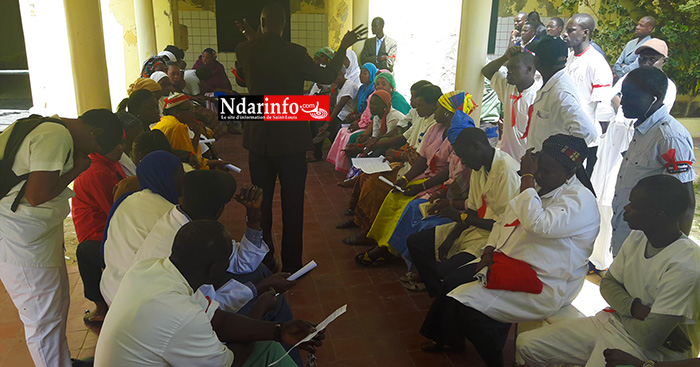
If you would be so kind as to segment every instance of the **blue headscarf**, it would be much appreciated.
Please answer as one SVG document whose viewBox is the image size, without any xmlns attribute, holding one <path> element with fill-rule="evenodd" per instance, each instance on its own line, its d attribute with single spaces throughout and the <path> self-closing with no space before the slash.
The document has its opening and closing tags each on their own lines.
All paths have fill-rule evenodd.
<svg viewBox="0 0 700 367">
<path fill-rule="evenodd" d="M 178 165 L 181 165 L 180 160 L 171 153 L 164 151 L 154 151 L 144 157 L 137 167 L 137 177 L 141 189 L 148 189 L 164 198 L 175 205 L 179 204 L 177 190 L 173 174 Z M 101 249 L 101 253 L 104 258 L 104 247 L 107 237 L 110 222 L 116 210 L 124 200 L 136 192 L 127 192 L 114 201 L 110 209 L 103 234 Z"/>
<path fill-rule="evenodd" d="M 370 76 L 370 82 L 368 85 L 362 84 L 359 88 L 356 96 L 357 106 L 356 113 L 362 113 L 367 106 L 367 100 L 370 94 L 375 91 L 374 85 L 374 81 L 377 70 L 377 67 L 373 64 L 368 62 L 362 65 L 361 69 L 364 68 L 369 72 Z"/>
<path fill-rule="evenodd" d="M 451 121 L 451 125 L 447 133 L 447 137 L 450 143 L 454 144 L 461 131 L 467 128 L 476 126 L 472 118 L 464 112 L 460 110 L 456 110 L 453 117 Z"/>
<path fill-rule="evenodd" d="M 171 153 L 164 151 L 154 151 L 145 156 L 141 161 L 137 167 L 136 174 L 139 184 L 141 190 L 148 189 L 176 205 L 178 204 L 178 196 L 177 187 L 173 175 L 178 166 L 182 166 L 180 160 Z"/>
</svg>

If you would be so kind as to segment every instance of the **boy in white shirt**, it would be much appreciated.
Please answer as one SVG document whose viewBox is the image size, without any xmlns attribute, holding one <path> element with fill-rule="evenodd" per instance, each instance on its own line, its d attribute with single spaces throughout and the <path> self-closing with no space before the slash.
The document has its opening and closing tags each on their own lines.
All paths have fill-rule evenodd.
<svg viewBox="0 0 700 367">
<path fill-rule="evenodd" d="M 666 175 L 654 175 L 640 180 L 629 195 L 629 202 L 625 207 L 625 220 L 633 230 L 601 283 L 601 294 L 611 306 L 592 317 L 561 322 L 522 334 L 517 339 L 518 351 L 528 366 L 540 366 L 567 363 L 590 366 L 601 366 L 605 364 L 603 351 L 608 348 L 617 348 L 643 360 L 666 361 L 677 360 L 697 356 L 700 343 L 700 247 L 680 231 L 681 219 L 690 204 L 685 188 L 677 178 Z"/>
</svg>

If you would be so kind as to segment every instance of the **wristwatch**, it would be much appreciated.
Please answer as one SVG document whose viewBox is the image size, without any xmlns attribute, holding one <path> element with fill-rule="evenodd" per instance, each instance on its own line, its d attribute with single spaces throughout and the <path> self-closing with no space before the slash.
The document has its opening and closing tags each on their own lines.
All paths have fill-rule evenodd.
<svg viewBox="0 0 700 367">
<path fill-rule="evenodd" d="M 642 367 L 655 367 L 655 361 L 651 360 L 647 360 L 647 361 L 643 363 Z"/>
</svg>

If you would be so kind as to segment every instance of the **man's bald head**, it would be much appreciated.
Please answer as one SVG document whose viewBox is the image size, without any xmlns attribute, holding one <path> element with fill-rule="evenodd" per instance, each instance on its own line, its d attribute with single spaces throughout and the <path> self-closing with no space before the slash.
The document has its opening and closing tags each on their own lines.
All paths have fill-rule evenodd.
<svg viewBox="0 0 700 367">
<path fill-rule="evenodd" d="M 635 35 L 640 39 L 644 38 L 650 35 L 656 25 L 656 19 L 651 16 L 643 16 L 638 22 L 635 28 Z"/>
<path fill-rule="evenodd" d="M 578 13 L 573 16 L 572 19 L 575 22 L 582 28 L 589 31 L 589 38 L 591 34 L 595 29 L 596 25 L 594 18 L 591 15 L 583 13 Z"/>
<path fill-rule="evenodd" d="M 284 30 L 286 22 L 286 15 L 284 10 L 278 3 L 272 3 L 265 6 L 262 10 L 260 20 L 263 33 L 273 33 L 281 35 Z"/>
<path fill-rule="evenodd" d="M 652 27 L 655 27 L 656 25 L 656 19 L 652 16 L 645 16 L 640 19 L 642 21 L 643 21 Z"/>
</svg>

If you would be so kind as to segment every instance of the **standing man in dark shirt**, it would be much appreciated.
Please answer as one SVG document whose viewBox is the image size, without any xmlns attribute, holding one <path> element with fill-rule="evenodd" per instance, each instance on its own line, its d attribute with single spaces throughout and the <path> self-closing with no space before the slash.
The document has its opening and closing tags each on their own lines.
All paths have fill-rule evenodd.
<svg viewBox="0 0 700 367">
<path fill-rule="evenodd" d="M 361 64 L 369 62 L 374 64 L 379 69 L 386 69 L 392 72 L 397 52 L 397 42 L 385 35 L 383 31 L 384 21 L 382 17 L 377 17 L 372 20 L 371 27 L 372 33 L 376 36 L 366 40 L 360 55 L 361 60 Z"/>
<path fill-rule="evenodd" d="M 261 225 L 265 242 L 271 245 L 270 251 L 263 262 L 271 269 L 275 269 L 272 235 L 272 205 L 275 186 L 278 176 L 280 181 L 283 228 L 281 251 L 284 272 L 294 272 L 302 267 L 304 194 L 307 171 L 305 152 L 314 148 L 308 122 L 298 121 L 289 122 L 251 121 L 245 123 L 243 145 L 249 152 L 249 166 L 252 183 L 263 189 L 263 196 Z M 261 36 L 255 37 L 249 34 L 250 28 L 243 32 L 250 39 L 241 43 L 236 47 L 238 72 L 248 89 L 251 95 L 303 95 L 304 81 L 308 80 L 323 84 L 331 84 L 336 78 L 344 62 L 346 49 L 366 34 L 367 29 L 358 27 L 345 35 L 333 59 L 323 68 L 314 63 L 304 47 L 283 40 L 281 36 L 285 28 L 286 16 L 283 8 L 275 3 L 265 6 L 261 14 Z"/>
</svg>

